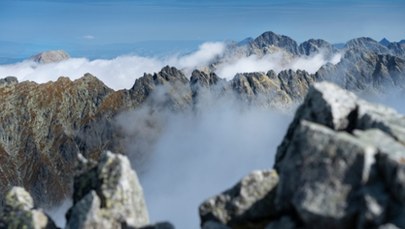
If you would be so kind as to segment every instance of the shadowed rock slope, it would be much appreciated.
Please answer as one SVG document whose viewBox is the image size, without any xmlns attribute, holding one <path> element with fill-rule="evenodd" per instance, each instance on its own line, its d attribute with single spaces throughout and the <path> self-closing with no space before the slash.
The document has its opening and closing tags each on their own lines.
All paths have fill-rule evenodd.
<svg viewBox="0 0 405 229">
<path fill-rule="evenodd" d="M 37 84 L 33 82 L 9 83 L 0 86 L 0 161 L 0 192 L 1 196 L 13 186 L 23 186 L 31 193 L 37 203 L 53 203 L 70 195 L 75 168 L 79 152 L 87 159 L 98 160 L 100 152 L 107 149 L 123 153 L 119 141 L 119 130 L 114 125 L 113 119 L 119 112 L 133 108 L 144 102 L 149 95 L 157 87 L 161 86 L 166 88 L 171 96 L 167 96 L 168 103 L 173 103 L 172 107 L 183 106 L 191 101 L 191 92 L 182 102 L 183 96 L 174 89 L 180 81 L 183 85 L 189 82 L 184 75 L 176 69 L 167 67 L 159 73 L 152 75 L 147 75 L 137 80 L 133 88 L 129 90 L 113 91 L 92 75 L 88 74 L 77 80 L 73 81 L 63 76 L 56 81 L 43 84 Z"/>
<path fill-rule="evenodd" d="M 324 82 L 313 85 L 303 103 L 298 109 L 285 137 L 277 151 L 274 169 L 267 171 L 256 171 L 244 178 L 232 188 L 204 202 L 200 207 L 201 224 L 203 228 L 336 228 L 405 228 L 404 176 L 405 144 L 405 117 L 388 108 L 363 101 L 351 93 L 329 83 Z"/>
</svg>

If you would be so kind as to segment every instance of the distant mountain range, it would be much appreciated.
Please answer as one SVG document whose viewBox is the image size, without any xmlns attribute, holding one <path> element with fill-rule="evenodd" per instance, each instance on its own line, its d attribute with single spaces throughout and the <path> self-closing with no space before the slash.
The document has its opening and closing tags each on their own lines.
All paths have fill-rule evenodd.
<svg viewBox="0 0 405 229">
<path fill-rule="evenodd" d="M 132 54 L 142 56 L 163 56 L 178 53 L 186 53 L 194 50 L 204 41 L 198 40 L 175 41 L 165 40 L 153 40 L 151 41 L 143 41 L 131 43 L 99 44 L 93 44 L 90 42 L 87 44 L 66 44 L 62 45 L 58 44 L 38 44 L 23 43 L 0 41 L 0 64 L 12 64 L 21 61 L 45 50 L 56 50 L 63 49 L 74 57 L 84 57 L 90 59 L 110 59 L 122 55 L 128 55 Z"/>
</svg>

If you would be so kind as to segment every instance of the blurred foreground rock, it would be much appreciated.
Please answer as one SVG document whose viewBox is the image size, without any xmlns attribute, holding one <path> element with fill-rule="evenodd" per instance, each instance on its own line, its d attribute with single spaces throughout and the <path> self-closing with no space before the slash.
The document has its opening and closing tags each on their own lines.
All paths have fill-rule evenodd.
<svg viewBox="0 0 405 229">
<path fill-rule="evenodd" d="M 54 223 L 41 209 L 34 209 L 34 203 L 32 198 L 28 192 L 24 188 L 18 187 L 14 187 L 6 194 L 5 201 L 5 205 L 0 215 L 0 228 L 17 229 L 23 228 L 34 229 L 57 229 Z"/>
<path fill-rule="evenodd" d="M 225 228 L 374 228 L 405 228 L 405 118 L 393 110 L 385 107 L 369 103 L 358 98 L 354 94 L 329 83 L 317 83 L 309 91 L 303 104 L 299 107 L 284 139 L 278 148 L 274 171 L 255 172 L 245 178 L 229 190 L 204 202 L 200 207 L 201 224 L 204 229 Z"/>
<path fill-rule="evenodd" d="M 99 163 L 95 165 L 91 162 L 87 162 L 87 170 L 75 177 L 74 184 L 73 205 L 66 214 L 67 221 L 65 229 L 95 229 L 99 228 L 108 229 L 174 229 L 174 226 L 168 222 L 157 223 L 152 225 L 148 225 L 149 219 L 142 189 L 139 183 L 136 173 L 131 168 L 128 158 L 122 155 L 116 154 L 106 151 L 102 155 Z M 34 202 L 30 194 L 24 189 L 20 187 L 13 187 L 7 194 L 5 198 L 4 208 L 0 214 L 0 228 L 21 229 L 19 228 L 38 229 L 55 229 L 57 228 L 53 221 L 40 209 L 34 209 Z"/>
<path fill-rule="evenodd" d="M 87 172 L 75 177 L 73 199 L 74 205 L 69 211 L 67 218 L 67 224 L 66 228 L 71 229 L 100 228 L 113 228 L 140 227 L 145 225 L 149 222 L 147 210 L 142 189 L 140 185 L 136 174 L 131 168 L 128 158 L 122 155 L 114 154 L 110 152 L 106 152 L 101 157 L 99 164 Z"/>
</svg>

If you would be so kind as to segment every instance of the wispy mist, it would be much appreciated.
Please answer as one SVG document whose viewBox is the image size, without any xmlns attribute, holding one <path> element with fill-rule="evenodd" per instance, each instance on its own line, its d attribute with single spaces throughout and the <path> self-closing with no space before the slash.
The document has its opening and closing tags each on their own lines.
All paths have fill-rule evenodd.
<svg viewBox="0 0 405 229">
<path fill-rule="evenodd" d="M 361 92 L 357 93 L 360 97 L 364 99 L 373 103 L 377 103 L 386 106 L 390 107 L 402 114 L 405 115 L 405 100 L 403 99 L 405 95 L 405 90 L 400 88 L 386 88 L 383 92 L 379 91 L 369 91 Z"/>
<path fill-rule="evenodd" d="M 72 199 L 66 199 L 58 205 L 50 208 L 45 208 L 44 210 L 53 220 L 58 227 L 63 228 L 65 227 L 66 221 L 65 215 L 68 210 L 72 205 L 73 203 Z"/>
<path fill-rule="evenodd" d="M 206 97 L 197 110 L 189 110 L 178 113 L 162 110 L 152 112 L 152 108 L 144 107 L 138 110 L 121 115 L 118 120 L 122 124 L 127 123 L 125 131 L 127 135 L 127 153 L 131 158 L 138 173 L 143 187 L 152 222 L 168 220 L 174 223 L 177 229 L 199 228 L 198 207 L 203 200 L 233 185 L 241 178 L 254 169 L 267 169 L 272 167 L 277 146 L 280 142 L 292 117 L 293 111 L 285 113 L 263 108 L 244 105 L 235 99 L 223 98 L 222 99 Z M 140 162 L 140 151 L 147 155 Z"/>
</svg>

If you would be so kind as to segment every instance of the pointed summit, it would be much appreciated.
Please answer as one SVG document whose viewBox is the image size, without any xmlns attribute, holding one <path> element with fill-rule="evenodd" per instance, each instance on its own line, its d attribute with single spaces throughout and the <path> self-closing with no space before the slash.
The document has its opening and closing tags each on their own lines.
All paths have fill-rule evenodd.
<svg viewBox="0 0 405 229">
<path fill-rule="evenodd" d="M 380 44 L 386 46 L 386 47 L 391 43 L 388 39 L 384 38 L 380 41 L 379 42 Z"/>
<path fill-rule="evenodd" d="M 257 47 L 258 48 L 264 48 L 272 45 L 286 50 L 287 51 L 293 54 L 298 54 L 298 46 L 296 41 L 287 36 L 283 35 L 279 35 L 273 32 L 269 31 L 262 34 L 255 39 L 252 43 L 252 45 Z"/>
</svg>

